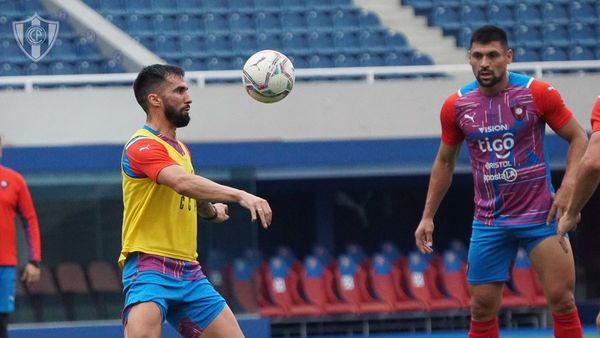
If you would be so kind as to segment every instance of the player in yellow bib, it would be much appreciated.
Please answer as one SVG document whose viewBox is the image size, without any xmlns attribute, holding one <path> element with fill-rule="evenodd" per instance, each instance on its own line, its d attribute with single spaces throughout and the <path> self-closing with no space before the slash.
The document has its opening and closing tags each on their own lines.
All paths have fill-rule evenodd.
<svg viewBox="0 0 600 338">
<path fill-rule="evenodd" d="M 167 65 L 154 65 L 143 68 L 133 85 L 136 99 L 147 115 L 146 124 L 133 134 L 125 146 L 121 162 L 124 210 L 122 233 L 122 248 L 118 263 L 123 269 L 123 283 L 125 298 L 123 321 L 126 338 L 151 337 L 160 338 L 163 320 L 167 320 L 185 338 L 208 337 L 244 337 L 235 318 L 223 298 L 214 289 L 203 273 L 197 259 L 197 216 L 220 224 L 228 219 L 228 206 L 220 202 L 236 202 L 250 211 L 252 221 L 259 219 L 264 229 L 270 225 L 273 213 L 267 201 L 244 191 L 222 185 L 195 174 L 188 148 L 176 138 L 176 129 L 187 125 L 190 120 L 189 112 L 192 101 L 181 68 Z"/>
</svg>

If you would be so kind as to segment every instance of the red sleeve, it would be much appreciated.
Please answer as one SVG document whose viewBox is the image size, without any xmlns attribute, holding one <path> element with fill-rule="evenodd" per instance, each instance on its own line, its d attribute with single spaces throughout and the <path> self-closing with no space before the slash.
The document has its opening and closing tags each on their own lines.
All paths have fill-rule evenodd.
<svg viewBox="0 0 600 338">
<path fill-rule="evenodd" d="M 444 103 L 441 109 L 440 116 L 442 133 L 441 134 L 441 139 L 445 144 L 450 145 L 454 145 L 458 144 L 463 141 L 464 135 L 462 131 L 458 126 L 456 122 L 455 103 L 458 97 L 458 93 L 454 93 L 447 98 Z"/>
<path fill-rule="evenodd" d="M 171 158 L 163 145 L 155 140 L 148 138 L 141 138 L 129 144 L 126 149 L 126 155 L 127 161 L 125 161 L 124 166 L 128 165 L 132 173 L 139 177 L 148 177 L 154 181 L 156 181 L 158 175 L 161 170 L 168 166 L 176 164 L 178 163 Z"/>
<path fill-rule="evenodd" d="M 23 178 L 20 176 L 20 184 L 18 200 L 18 211 L 22 221 L 26 241 L 28 245 L 28 257 L 29 261 L 41 261 L 41 253 L 40 236 L 38 219 L 34 207 L 29 190 Z"/>
<path fill-rule="evenodd" d="M 592 132 L 600 131 L 600 96 L 599 96 L 596 101 L 592 111 L 591 118 Z"/>
<path fill-rule="evenodd" d="M 553 87 L 547 83 L 537 80 L 533 80 L 530 86 L 531 92 L 540 117 L 545 120 L 548 125 L 555 131 L 560 129 L 566 125 L 573 116 L 572 112 L 565 105 L 558 91 Z"/>
</svg>

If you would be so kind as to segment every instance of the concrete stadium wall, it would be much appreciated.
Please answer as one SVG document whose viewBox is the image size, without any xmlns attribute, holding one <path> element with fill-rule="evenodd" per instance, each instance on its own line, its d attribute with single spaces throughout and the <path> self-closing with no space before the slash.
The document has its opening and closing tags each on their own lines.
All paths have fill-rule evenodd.
<svg viewBox="0 0 600 338">
<path fill-rule="evenodd" d="M 439 133 L 438 111 L 445 97 L 473 79 L 471 74 L 462 74 L 446 79 L 382 81 L 369 85 L 362 82 L 298 82 L 292 94 L 282 102 L 269 105 L 255 102 L 246 95 L 241 84 L 217 86 L 193 87 L 189 90 L 194 101 L 192 105 L 192 124 L 180 131 L 179 138 L 192 143 L 211 142 L 349 140 L 437 137 Z M 134 130 L 144 123 L 145 115 L 134 100 L 131 87 L 115 88 L 92 88 L 43 90 L 30 93 L 15 91 L 1 91 L 0 133 L 8 146 L 35 146 L 122 144 Z M 561 92 L 565 101 L 585 128 L 589 130 L 589 116 L 593 102 L 600 92 L 598 86 L 600 75 L 544 77 Z"/>
</svg>

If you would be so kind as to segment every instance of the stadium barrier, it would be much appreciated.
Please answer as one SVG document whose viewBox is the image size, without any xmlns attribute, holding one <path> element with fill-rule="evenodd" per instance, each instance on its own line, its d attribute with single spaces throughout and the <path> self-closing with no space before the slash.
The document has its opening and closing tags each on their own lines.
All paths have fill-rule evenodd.
<svg viewBox="0 0 600 338">
<path fill-rule="evenodd" d="M 317 80 L 321 78 L 326 79 L 334 77 L 358 79 L 370 84 L 382 78 L 397 76 L 440 76 L 440 74 L 453 74 L 471 72 L 469 64 L 455 64 L 453 65 L 400 66 L 365 67 L 337 68 L 314 68 L 296 69 L 296 78 L 301 81 L 305 79 Z M 21 87 L 27 92 L 31 92 L 37 86 L 86 85 L 120 85 L 131 84 L 136 77 L 137 73 L 123 73 L 121 74 L 84 74 L 62 75 L 16 76 L 10 76 L 0 77 L 0 86 L 16 86 Z M 600 59 L 591 61 L 526 62 L 510 64 L 509 69 L 513 71 L 529 72 L 539 79 L 549 72 L 600 71 Z M 190 84 L 203 87 L 213 81 L 241 81 L 241 70 L 224 70 L 222 71 L 192 71 L 186 72 L 186 78 Z"/>
</svg>

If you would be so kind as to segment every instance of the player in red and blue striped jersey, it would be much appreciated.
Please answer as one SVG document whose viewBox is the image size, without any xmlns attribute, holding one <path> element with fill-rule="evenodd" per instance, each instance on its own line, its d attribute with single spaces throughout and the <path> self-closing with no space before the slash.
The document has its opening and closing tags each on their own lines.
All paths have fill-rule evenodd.
<svg viewBox="0 0 600 338">
<path fill-rule="evenodd" d="M 561 248 L 555 222 L 565 210 L 573 185 L 576 168 L 585 149 L 587 139 L 585 132 L 573 117 L 555 88 L 544 82 L 508 71 L 507 66 L 513 61 L 505 31 L 495 26 L 484 26 L 473 32 L 468 56 L 476 80 L 448 97 L 441 110 L 442 137 L 440 147 L 432 169 L 427 198 L 421 221 L 415 233 L 417 247 L 424 253 L 432 252 L 433 217 L 450 185 L 455 164 L 462 142 L 466 143 L 470 157 L 475 188 L 475 207 L 469 251 L 467 279 L 471 296 L 471 325 L 468 338 L 497 338 L 499 334 L 497 316 L 504 284 L 509 278 L 509 268 L 520 245 L 525 248 L 534 267 L 540 275 L 554 321 L 554 334 L 556 338 L 582 338 L 582 332 L 573 294 L 575 283 L 575 271 L 572 252 L 569 246 L 566 252 Z M 543 144 L 546 123 L 569 144 L 566 170 L 560 189 L 555 192 L 551 184 L 550 171 Z"/>
<path fill-rule="evenodd" d="M 38 221 L 30 193 L 23 177 L 17 172 L 0 164 L 0 338 L 7 338 L 8 314 L 14 311 L 14 304 L 17 262 L 15 217 L 17 213 L 20 216 L 29 250 L 28 255 L 29 261 L 20 277 L 28 286 L 39 280 L 40 274 L 39 266 L 41 258 L 40 238 Z M 0 159 L 2 156 L 2 144 L 0 138 Z"/>
</svg>

